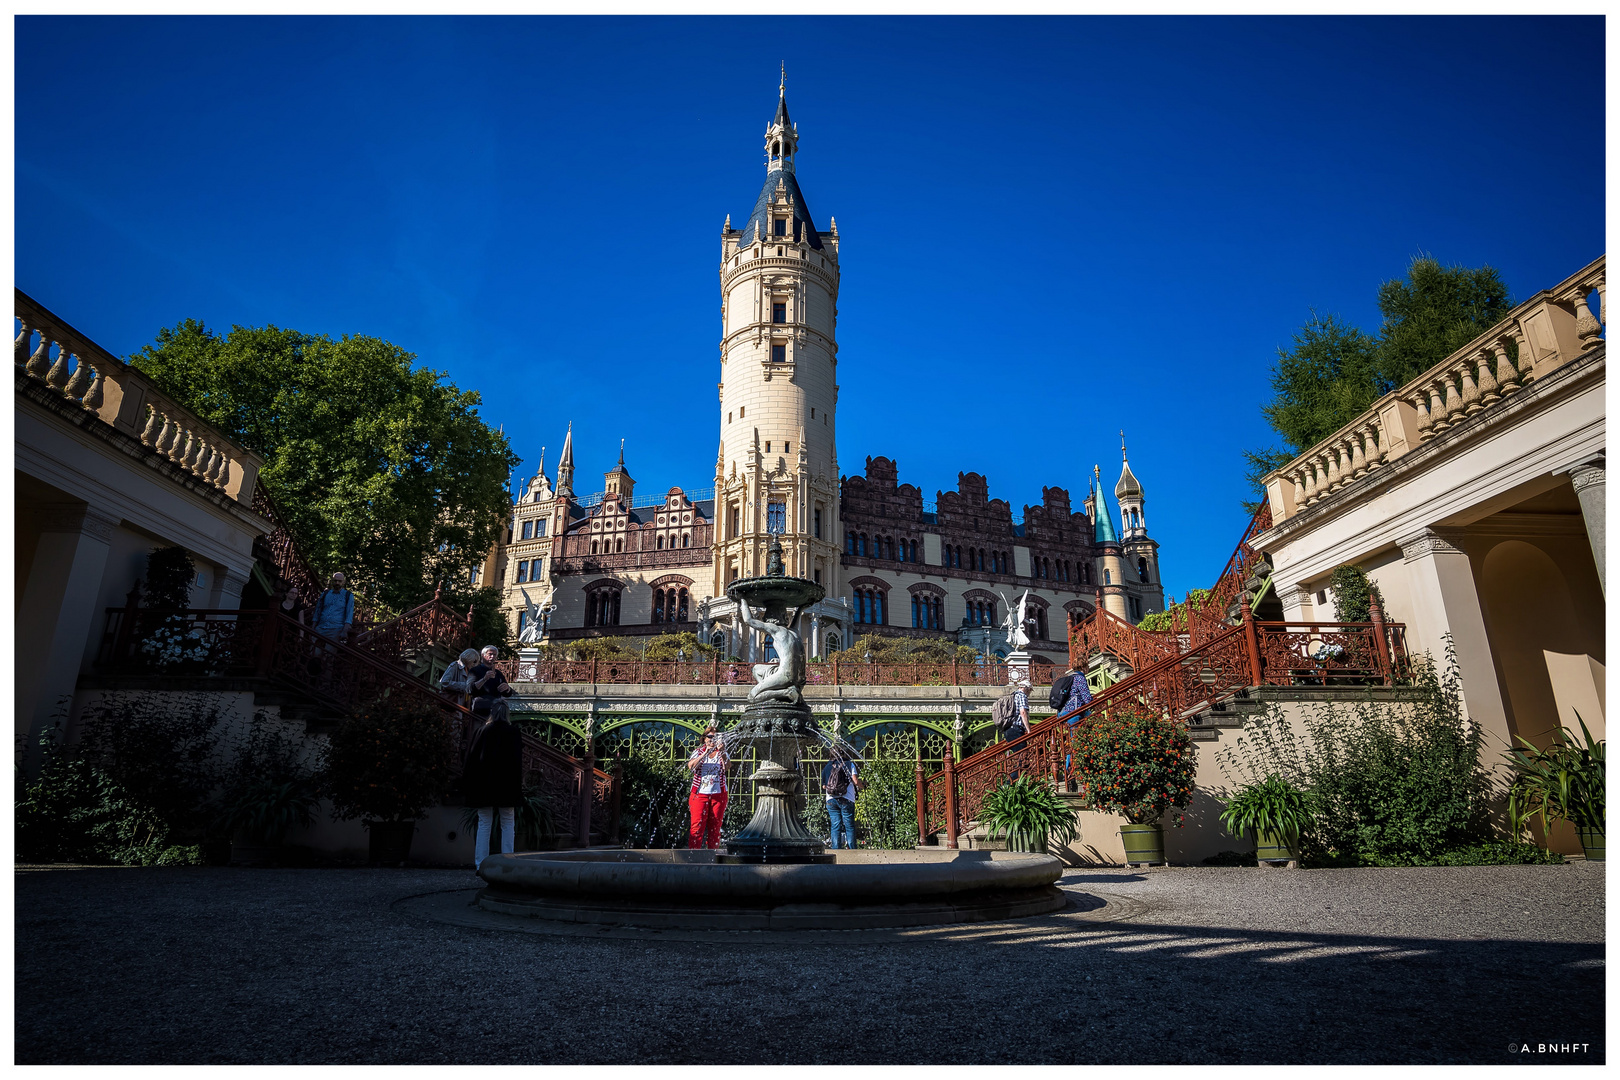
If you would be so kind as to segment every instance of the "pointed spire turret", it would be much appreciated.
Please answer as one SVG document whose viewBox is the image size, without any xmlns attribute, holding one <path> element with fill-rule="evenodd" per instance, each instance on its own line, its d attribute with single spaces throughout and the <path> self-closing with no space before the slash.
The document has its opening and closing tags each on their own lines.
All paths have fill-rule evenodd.
<svg viewBox="0 0 1620 1080">
<path fill-rule="evenodd" d="M 570 421 L 558 464 L 557 485 L 557 491 L 559 495 L 571 496 L 573 492 L 573 479 L 574 469 L 571 422 Z"/>
<path fill-rule="evenodd" d="M 1133 498 L 1141 498 L 1143 494 L 1142 487 L 1130 468 L 1126 450 L 1123 431 L 1121 431 L 1123 469 L 1115 490 L 1116 498 L 1121 500 Z"/>
<path fill-rule="evenodd" d="M 1098 544 L 1118 544 L 1118 537 L 1112 522 L 1112 518 L 1100 480 L 1100 467 L 1094 465 L 1094 480 L 1096 502 L 1095 525 L 1095 539 Z"/>
</svg>

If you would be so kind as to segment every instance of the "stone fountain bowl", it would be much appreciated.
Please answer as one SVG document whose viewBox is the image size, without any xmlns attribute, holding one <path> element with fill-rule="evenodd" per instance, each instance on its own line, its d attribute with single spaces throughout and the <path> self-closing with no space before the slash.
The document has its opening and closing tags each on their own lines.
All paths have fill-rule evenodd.
<svg viewBox="0 0 1620 1080">
<path fill-rule="evenodd" d="M 733 599 L 741 598 L 751 605 L 771 611 L 780 611 L 820 601 L 826 595 L 823 586 L 807 579 L 777 575 L 767 575 L 737 580 L 728 585 L 726 594 Z"/>
<path fill-rule="evenodd" d="M 1000 920 L 1050 913 L 1066 906 L 1066 896 L 1055 886 L 1064 868 L 1056 857 L 1040 854 L 942 849 L 836 851 L 834 862 L 818 864 L 719 864 L 713 851 L 674 849 L 596 849 L 592 850 L 489 855 L 478 872 L 488 884 L 476 901 L 484 910 L 567 922 L 657 928 L 760 930 L 870 929 Z"/>
</svg>

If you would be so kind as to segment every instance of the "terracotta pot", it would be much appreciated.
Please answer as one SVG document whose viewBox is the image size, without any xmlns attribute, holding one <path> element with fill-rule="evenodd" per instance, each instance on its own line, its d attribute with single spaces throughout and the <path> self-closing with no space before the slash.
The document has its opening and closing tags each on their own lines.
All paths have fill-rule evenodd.
<svg viewBox="0 0 1620 1080">
<path fill-rule="evenodd" d="M 1119 826 L 1127 864 L 1133 865 L 1140 864 L 1165 863 L 1162 826 L 1158 823 L 1150 824 L 1126 824 Z"/>
<path fill-rule="evenodd" d="M 369 862 L 374 865 L 389 866 L 401 866 L 408 857 L 416 825 L 415 821 L 366 821 L 362 823 L 369 833 Z"/>
</svg>

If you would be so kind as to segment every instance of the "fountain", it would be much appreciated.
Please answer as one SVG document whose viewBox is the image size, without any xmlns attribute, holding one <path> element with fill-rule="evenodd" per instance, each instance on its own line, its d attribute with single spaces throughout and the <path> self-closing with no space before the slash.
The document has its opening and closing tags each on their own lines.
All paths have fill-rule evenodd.
<svg viewBox="0 0 1620 1080">
<path fill-rule="evenodd" d="M 724 735 L 728 752 L 752 746 L 760 764 L 750 778 L 758 784 L 754 817 L 726 845 L 727 853 L 716 858 L 721 863 L 829 863 L 835 861 L 800 818 L 795 805 L 804 781 L 798 767 L 806 746 L 820 739 L 810 707 L 804 701 L 805 661 L 797 627 L 803 608 L 823 598 L 824 590 L 817 582 L 785 575 L 779 538 L 772 534 L 765 575 L 735 581 L 728 586 L 726 594 L 738 603 L 743 623 L 769 636 L 778 659 L 774 667 L 767 664 L 755 666 L 756 680 L 739 724 Z M 759 618 L 754 618 L 753 606 L 763 609 Z"/>
<path fill-rule="evenodd" d="M 825 595 L 820 584 L 785 574 L 779 537 L 772 535 L 765 575 L 736 581 L 726 589 L 747 625 L 769 636 L 777 657 L 775 664 L 760 664 L 740 722 L 723 734 L 728 751 L 752 748 L 759 763 L 751 778 L 758 785 L 754 817 L 726 843 L 726 851 L 594 849 L 487 856 L 478 873 L 488 884 L 476 901 L 484 910 L 565 922 L 657 928 L 717 928 L 735 930 L 846 929 L 913 926 L 1025 917 L 1060 910 L 1068 901 L 1055 884 L 1062 872 L 1062 862 L 1050 855 L 922 847 L 912 850 L 827 850 L 800 818 L 803 749 L 824 740 L 804 699 L 805 659 L 796 626 L 804 609 Z"/>
</svg>

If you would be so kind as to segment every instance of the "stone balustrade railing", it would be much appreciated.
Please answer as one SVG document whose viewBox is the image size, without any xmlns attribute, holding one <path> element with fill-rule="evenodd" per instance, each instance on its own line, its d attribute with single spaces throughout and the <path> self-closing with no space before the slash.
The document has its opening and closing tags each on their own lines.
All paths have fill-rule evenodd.
<svg viewBox="0 0 1620 1080">
<path fill-rule="evenodd" d="M 1600 344 L 1605 324 L 1603 256 L 1572 277 L 1518 305 L 1501 321 L 1419 377 L 1376 401 L 1366 412 L 1265 479 L 1273 522 L 1281 522 L 1411 451 L 1464 420 L 1490 408 Z M 1595 316 L 1589 301 L 1595 293 L 1600 308 Z"/>
<path fill-rule="evenodd" d="M 18 371 L 126 434 L 215 489 L 251 508 L 261 458 L 241 447 L 161 392 L 148 378 L 116 358 L 22 292 L 15 289 L 15 364 Z"/>
</svg>

